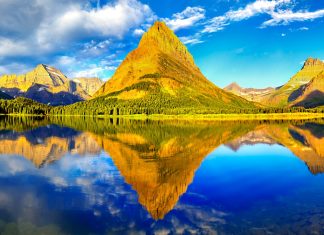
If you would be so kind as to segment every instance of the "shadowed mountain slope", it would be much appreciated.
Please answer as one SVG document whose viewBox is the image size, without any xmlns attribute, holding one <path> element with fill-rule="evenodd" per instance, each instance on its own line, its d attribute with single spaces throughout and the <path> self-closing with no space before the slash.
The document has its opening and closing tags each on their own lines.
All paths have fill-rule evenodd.
<svg viewBox="0 0 324 235">
<path fill-rule="evenodd" d="M 0 99 L 11 99 L 14 98 L 9 95 L 1 91 L 0 92 Z"/>
</svg>

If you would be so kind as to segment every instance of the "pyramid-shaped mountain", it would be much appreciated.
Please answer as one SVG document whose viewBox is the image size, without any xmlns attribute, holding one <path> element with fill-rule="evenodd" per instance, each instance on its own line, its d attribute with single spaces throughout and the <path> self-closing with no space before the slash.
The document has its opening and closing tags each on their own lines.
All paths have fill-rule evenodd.
<svg viewBox="0 0 324 235">
<path fill-rule="evenodd" d="M 29 98 L 42 103 L 56 106 L 57 105 L 65 105 L 70 104 L 87 99 L 91 97 L 88 90 L 89 85 L 85 83 L 82 79 L 76 81 L 68 79 L 61 71 L 53 67 L 41 64 L 34 69 L 26 74 L 18 75 L 13 74 L 11 75 L 3 75 L 0 79 L 0 87 L 3 92 L 13 97 L 20 97 L 18 96 Z M 101 85 L 103 83 L 94 83 L 98 90 Z M 90 79 L 87 83 L 91 82 L 94 79 Z M 92 88 L 92 94 L 94 93 Z"/>
<path fill-rule="evenodd" d="M 192 56 L 188 50 L 172 31 L 162 22 L 156 22 L 142 37 L 138 46 L 134 51 L 130 52 L 111 78 L 95 93 L 94 97 L 104 97 L 106 103 L 112 103 L 123 107 L 128 106 L 139 106 L 145 108 L 151 108 L 156 107 L 168 109 L 177 108 L 206 108 L 211 109 L 240 108 L 254 107 L 253 103 L 249 102 L 242 98 L 224 91 L 205 78 L 199 69 L 195 64 Z"/>
</svg>

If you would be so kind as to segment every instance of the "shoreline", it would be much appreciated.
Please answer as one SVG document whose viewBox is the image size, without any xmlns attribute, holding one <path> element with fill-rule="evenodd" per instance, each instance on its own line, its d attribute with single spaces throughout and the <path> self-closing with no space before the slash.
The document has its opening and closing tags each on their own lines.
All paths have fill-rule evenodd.
<svg viewBox="0 0 324 235">
<path fill-rule="evenodd" d="M 278 113 L 256 114 L 185 114 L 177 115 L 155 114 L 148 115 L 144 114 L 124 115 L 43 115 L 21 114 L 0 114 L 0 116 L 6 116 L 29 117 L 85 117 L 105 119 L 114 119 L 121 118 L 125 119 L 144 120 L 219 120 L 223 121 L 250 120 L 303 120 L 319 118 L 324 118 L 324 113 L 313 113 L 301 112 L 299 113 Z"/>
</svg>

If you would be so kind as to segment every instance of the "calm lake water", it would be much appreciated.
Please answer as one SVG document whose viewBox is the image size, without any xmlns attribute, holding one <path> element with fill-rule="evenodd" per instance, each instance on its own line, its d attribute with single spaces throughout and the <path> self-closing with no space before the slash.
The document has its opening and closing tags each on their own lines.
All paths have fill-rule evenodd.
<svg viewBox="0 0 324 235">
<path fill-rule="evenodd" d="M 141 121 L 102 119 L 38 119 L 1 117 L 0 125 L 0 234 L 209 234 L 324 234 L 324 121 L 254 122 L 201 122 Z"/>
</svg>

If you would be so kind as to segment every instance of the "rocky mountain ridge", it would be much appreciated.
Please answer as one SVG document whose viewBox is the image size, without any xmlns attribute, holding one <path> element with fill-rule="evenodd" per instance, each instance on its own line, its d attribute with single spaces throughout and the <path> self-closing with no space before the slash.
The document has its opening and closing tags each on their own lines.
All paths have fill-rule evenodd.
<svg viewBox="0 0 324 235">
<path fill-rule="evenodd" d="M 32 71 L 19 75 L 14 74 L 8 75 L 4 75 L 0 77 L 0 89 L 5 93 L 13 97 L 20 97 L 20 96 L 32 99 L 41 103 L 52 105 L 54 106 L 59 105 L 66 105 L 91 98 L 91 95 L 95 92 L 94 90 L 99 88 L 102 84 L 96 77 L 96 79 L 92 78 L 88 80 L 83 78 L 76 81 L 68 79 L 61 71 L 53 67 L 39 63 Z"/>
<path fill-rule="evenodd" d="M 252 88 L 244 88 L 240 86 L 235 82 L 234 82 L 229 85 L 225 87 L 224 88 L 225 91 L 227 91 L 251 101 L 258 102 L 262 101 L 263 98 L 268 95 L 276 89 L 272 87 L 262 88 L 263 89 Z"/>
</svg>

